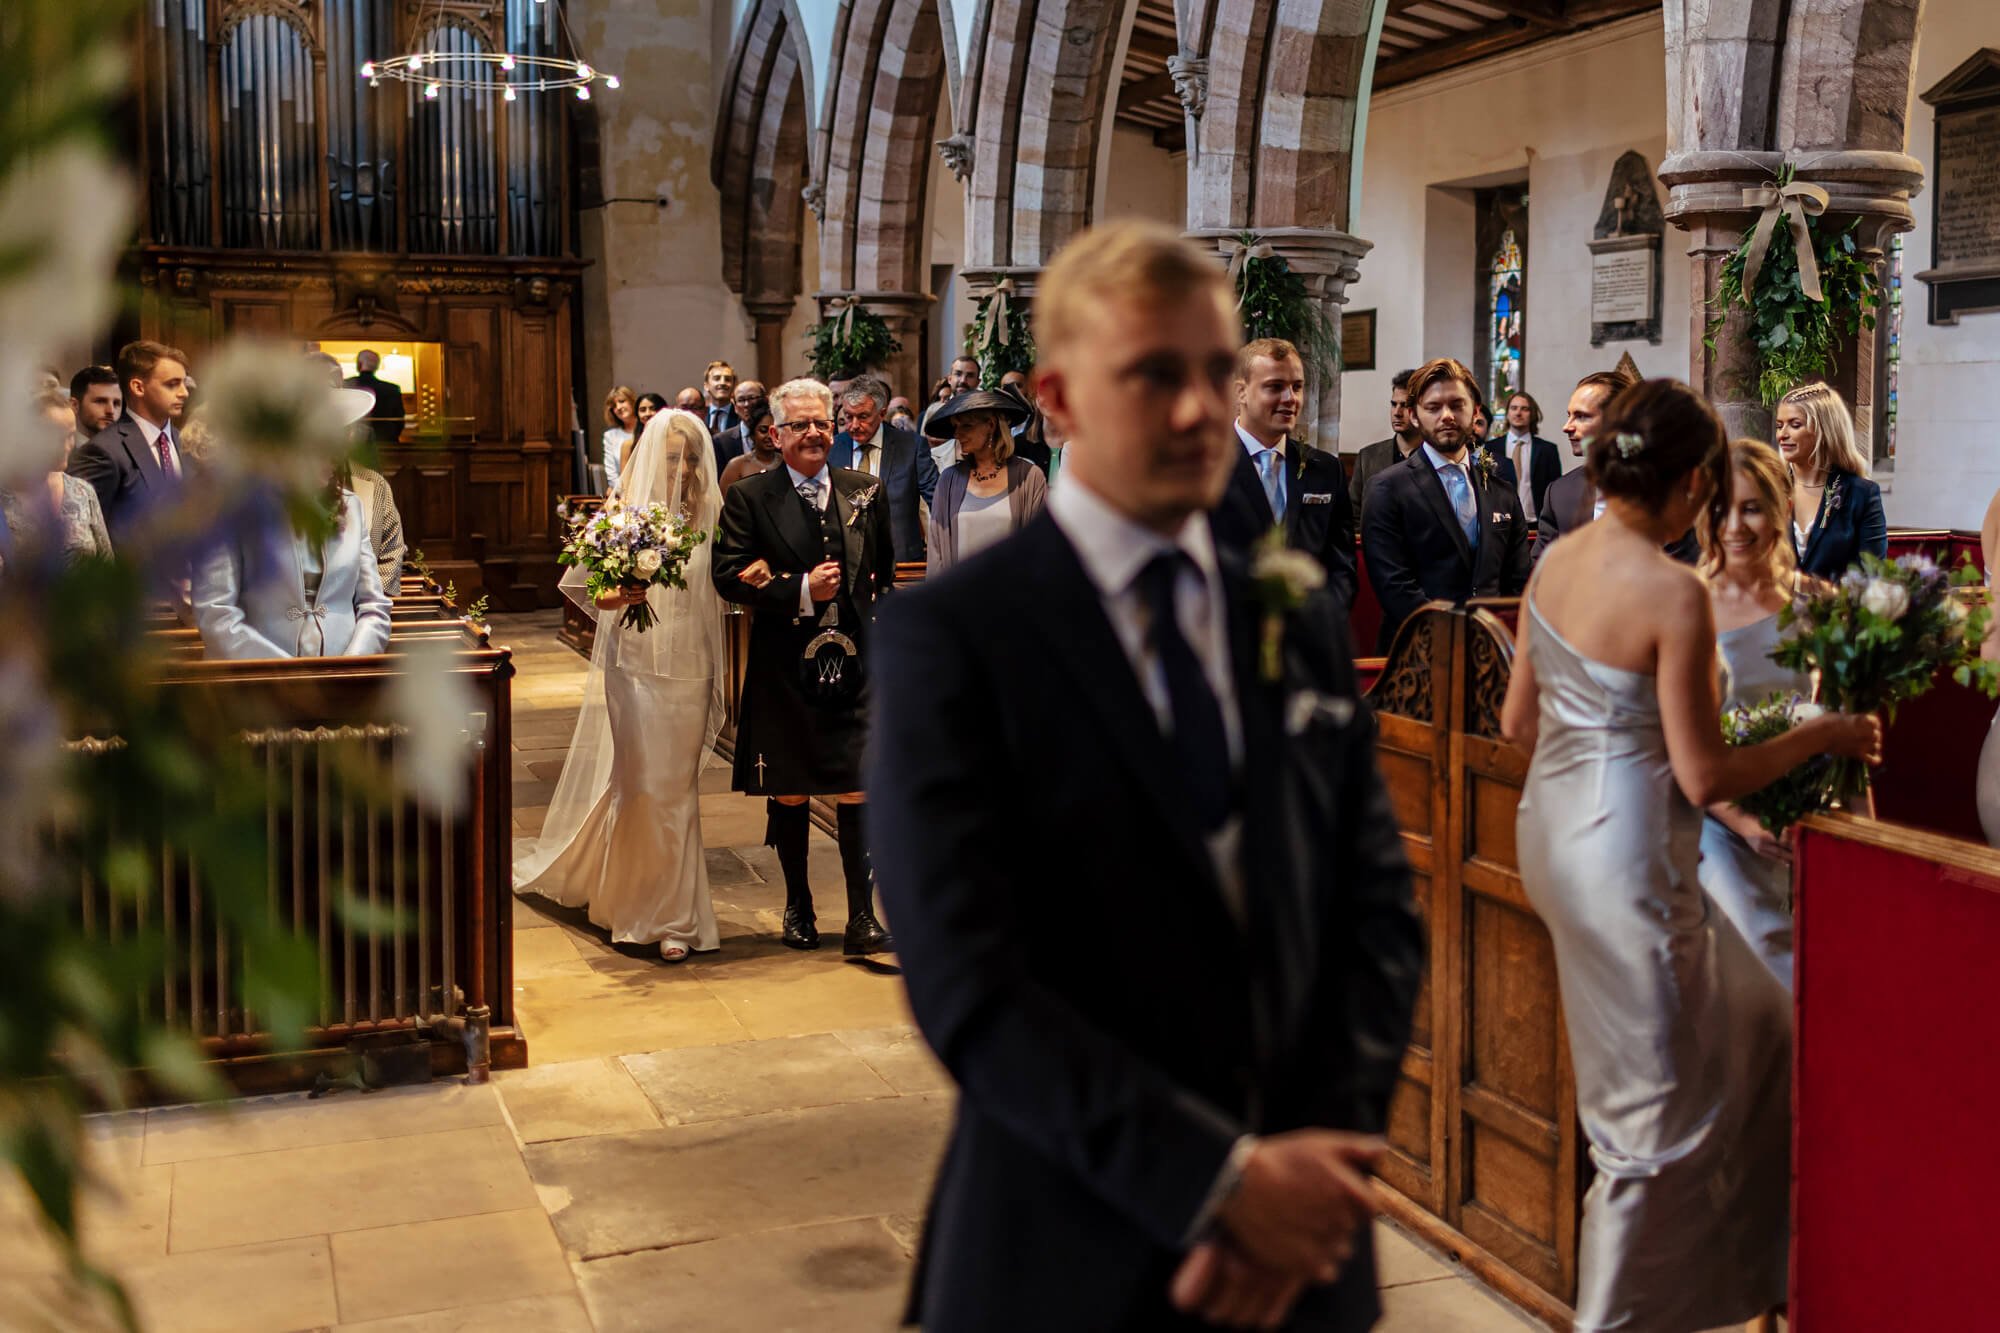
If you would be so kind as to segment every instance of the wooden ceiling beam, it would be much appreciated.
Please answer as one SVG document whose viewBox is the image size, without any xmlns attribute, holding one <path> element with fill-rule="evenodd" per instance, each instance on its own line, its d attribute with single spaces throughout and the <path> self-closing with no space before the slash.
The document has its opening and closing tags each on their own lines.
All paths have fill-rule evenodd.
<svg viewBox="0 0 2000 1333">
<path fill-rule="evenodd" d="M 1519 19 L 1551 31 L 1569 31 L 1576 25 L 1565 13 L 1564 0 L 1475 0 L 1482 6 Z"/>
<path fill-rule="evenodd" d="M 1128 50 L 1150 55 L 1162 61 L 1179 53 L 1177 40 L 1135 30 L 1131 36 Z"/>
<path fill-rule="evenodd" d="M 1380 62 L 1376 65 L 1374 87 L 1379 90 L 1463 65 L 1531 43 L 1546 35 L 1544 31 L 1519 19 L 1510 18 L 1455 38 Z"/>
<path fill-rule="evenodd" d="M 1172 75 L 1163 72 L 1125 83 L 1118 92 L 1117 111 L 1122 114 L 1136 107 L 1175 93 L 1175 87 Z"/>
</svg>

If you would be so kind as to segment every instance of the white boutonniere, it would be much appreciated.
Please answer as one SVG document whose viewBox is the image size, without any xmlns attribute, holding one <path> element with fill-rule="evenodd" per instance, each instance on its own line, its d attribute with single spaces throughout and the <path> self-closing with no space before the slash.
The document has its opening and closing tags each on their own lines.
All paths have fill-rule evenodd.
<svg viewBox="0 0 2000 1333">
<path fill-rule="evenodd" d="M 1490 485 L 1493 481 L 1497 468 L 1497 463 L 1491 451 L 1483 445 L 1475 449 L 1474 460 L 1482 481 Z"/>
<path fill-rule="evenodd" d="M 1286 547 L 1283 532 L 1274 528 L 1257 547 L 1252 568 L 1255 595 L 1263 613 L 1261 644 L 1261 674 L 1265 681 L 1275 683 L 1281 678 L 1283 625 L 1285 616 L 1301 607 L 1312 592 L 1324 586 L 1326 579 L 1324 568 L 1310 555 Z"/>
<path fill-rule="evenodd" d="M 856 527 L 871 507 L 881 488 L 878 483 L 865 490 L 854 494 L 848 498 L 851 513 L 848 523 L 848 527 Z"/>
</svg>

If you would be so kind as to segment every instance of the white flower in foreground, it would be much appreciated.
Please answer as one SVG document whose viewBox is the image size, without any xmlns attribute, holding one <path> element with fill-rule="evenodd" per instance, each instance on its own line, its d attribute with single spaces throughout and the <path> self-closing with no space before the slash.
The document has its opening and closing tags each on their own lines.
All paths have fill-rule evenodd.
<svg viewBox="0 0 2000 1333">
<path fill-rule="evenodd" d="M 391 718 L 409 730 L 401 748 L 401 772 L 408 790 L 425 803 L 447 814 L 456 813 L 464 803 L 472 755 L 467 734 L 471 714 L 478 709 L 478 697 L 455 668 L 456 651 L 452 641 L 441 639 L 415 639 L 405 646 L 403 669 L 391 679 L 386 702 Z"/>
<path fill-rule="evenodd" d="M 330 386 L 324 368 L 292 350 L 269 344 L 238 342 L 225 347 L 202 371 L 202 393 L 212 436 L 219 443 L 215 459 L 218 468 L 241 475 L 256 475 L 302 492 L 319 489 L 329 468 L 351 453 L 350 415 Z"/>
<path fill-rule="evenodd" d="M 635 561 L 636 572 L 641 576 L 649 579 L 658 573 L 662 564 L 662 554 L 658 548 L 647 548 L 639 553 Z"/>
<path fill-rule="evenodd" d="M 1253 577 L 1261 581 L 1268 580 L 1281 584 L 1296 598 L 1323 586 L 1326 580 L 1325 570 L 1318 560 L 1305 552 L 1277 546 L 1264 546 L 1257 551 L 1253 566 Z"/>
<path fill-rule="evenodd" d="M 1798 700 L 1791 704 L 1788 711 L 1790 720 L 1795 727 L 1824 715 L 1826 710 L 1822 705 L 1806 700 Z"/>
<path fill-rule="evenodd" d="M 1909 593 L 1900 583 L 1878 578 L 1869 580 L 1861 594 L 1860 601 L 1863 608 L 1882 618 L 1893 622 L 1901 618 L 1909 608 Z"/>
</svg>

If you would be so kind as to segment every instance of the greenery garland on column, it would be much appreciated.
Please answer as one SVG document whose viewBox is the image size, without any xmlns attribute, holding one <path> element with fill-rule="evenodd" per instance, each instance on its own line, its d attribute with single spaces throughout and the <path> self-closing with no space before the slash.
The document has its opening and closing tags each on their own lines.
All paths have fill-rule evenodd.
<svg viewBox="0 0 2000 1333">
<path fill-rule="evenodd" d="M 851 298 L 837 297 L 830 300 L 826 317 L 808 329 L 811 365 L 815 376 L 824 381 L 847 379 L 865 370 L 881 367 L 902 348 L 882 317 Z"/>
<path fill-rule="evenodd" d="M 1756 388 L 1761 402 L 1770 407 L 1798 384 L 1829 377 L 1845 336 L 1875 329 L 1882 285 L 1873 265 L 1860 255 L 1854 234 L 1858 220 L 1835 232 L 1817 221 L 1828 200 L 1824 190 L 1794 181 L 1794 170 L 1788 163 L 1771 186 L 1745 191 L 1745 203 L 1764 211 L 1722 267 L 1704 344 L 1713 351 L 1731 307 L 1740 304 L 1750 311 L 1749 341 L 1758 365 Z"/>
<path fill-rule="evenodd" d="M 1229 276 L 1237 293 L 1245 343 L 1264 338 L 1284 339 L 1298 347 L 1309 371 L 1319 378 L 1339 374 L 1341 361 L 1337 326 L 1302 278 L 1273 247 L 1248 230 L 1223 246 L 1230 259 Z"/>
<path fill-rule="evenodd" d="M 974 319 L 967 327 L 967 345 L 981 367 L 981 388 L 997 389 L 1003 376 L 1014 371 L 1029 373 L 1037 360 L 1030 313 L 1015 295 L 1013 280 L 1002 279 L 994 290 L 978 301 Z"/>
</svg>

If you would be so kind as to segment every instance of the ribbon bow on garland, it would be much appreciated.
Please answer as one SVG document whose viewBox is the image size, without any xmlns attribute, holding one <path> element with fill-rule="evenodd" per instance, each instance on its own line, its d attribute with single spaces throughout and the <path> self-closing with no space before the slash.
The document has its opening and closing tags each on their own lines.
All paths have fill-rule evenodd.
<svg viewBox="0 0 2000 1333">
<path fill-rule="evenodd" d="M 1825 302 L 1807 216 L 1821 216 L 1830 201 L 1826 190 L 1804 182 L 1786 181 L 1759 188 L 1746 188 L 1742 195 L 1744 206 L 1764 209 L 1751 232 L 1744 260 L 1744 289 L 1754 292 L 1781 213 L 1786 217 L 1796 255 L 1801 292 L 1812 302 Z"/>
<path fill-rule="evenodd" d="M 1010 337 L 1009 326 L 1012 314 L 1009 299 L 1015 289 L 1013 278 L 1004 278 L 997 283 L 988 300 L 977 346 L 983 362 L 994 347 L 1007 347 Z"/>
<path fill-rule="evenodd" d="M 1264 261 L 1276 258 L 1276 251 L 1270 244 L 1258 241 L 1247 233 L 1242 240 L 1224 238 L 1221 242 L 1222 253 L 1229 258 L 1227 279 L 1238 294 L 1238 309 L 1242 307 L 1244 292 L 1243 276 L 1248 263 L 1253 260 Z"/>
<path fill-rule="evenodd" d="M 828 319 L 832 326 L 832 331 L 838 343 L 844 346 L 852 341 L 858 303 L 847 297 L 835 297 L 828 301 Z"/>
</svg>

